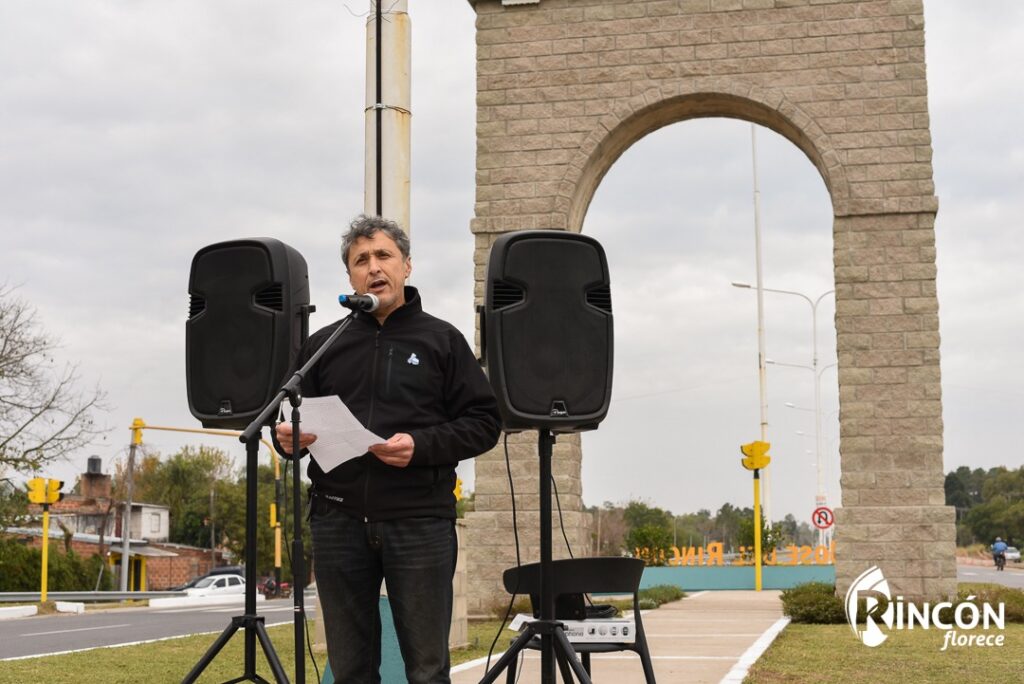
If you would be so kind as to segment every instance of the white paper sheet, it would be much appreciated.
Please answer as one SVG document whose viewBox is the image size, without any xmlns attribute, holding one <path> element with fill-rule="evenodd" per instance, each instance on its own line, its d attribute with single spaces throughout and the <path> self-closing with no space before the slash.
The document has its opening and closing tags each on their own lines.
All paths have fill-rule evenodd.
<svg viewBox="0 0 1024 684">
<path fill-rule="evenodd" d="M 337 395 L 311 398 L 304 397 L 301 406 L 301 432 L 317 434 L 317 439 L 309 448 L 310 453 L 321 469 L 327 472 L 343 463 L 366 453 L 370 445 L 382 443 L 386 440 L 367 430 L 355 417 Z"/>
</svg>

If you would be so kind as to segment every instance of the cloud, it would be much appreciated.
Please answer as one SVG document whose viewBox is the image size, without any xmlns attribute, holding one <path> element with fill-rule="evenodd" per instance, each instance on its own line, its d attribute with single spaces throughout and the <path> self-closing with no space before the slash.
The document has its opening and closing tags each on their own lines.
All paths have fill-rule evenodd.
<svg viewBox="0 0 1024 684">
<path fill-rule="evenodd" d="M 0 5 L 0 273 L 38 307 L 42 323 L 63 341 L 62 356 L 80 362 L 87 381 L 101 380 L 115 407 L 107 418 L 117 429 L 98 451 L 109 461 L 128 439 L 127 426 L 136 414 L 155 424 L 196 426 L 187 409 L 184 382 L 184 327 L 188 270 L 194 252 L 209 243 L 255 235 L 275 236 L 300 250 L 309 264 L 316 328 L 342 316 L 333 298 L 348 287 L 337 254 L 338 237 L 362 206 L 365 24 L 341 3 L 199 2 L 71 3 L 21 0 Z M 738 467 L 738 445 L 759 435 L 754 293 L 729 286 L 732 280 L 754 281 L 750 124 L 726 120 L 694 120 L 660 129 L 627 150 L 598 187 L 583 229 L 601 240 L 609 254 L 616 316 L 616 368 L 612 412 L 598 431 L 585 435 L 584 498 L 589 503 L 638 496 L 679 512 L 748 501 L 749 480 Z M 1024 213 L 1024 147 L 1019 138 L 1024 11 L 1015 1 L 987 3 L 925 3 L 930 110 L 939 212 L 937 229 L 946 433 L 946 467 L 1021 463 L 1021 455 L 1006 451 L 1023 377 L 1015 346 L 1024 336 L 1019 219 Z M 464 0 L 439 1 L 413 6 L 413 130 L 412 229 L 415 276 L 428 308 L 473 337 L 473 237 L 469 231 L 475 193 L 475 14 Z M 799 150 L 778 134 L 758 129 L 765 285 L 817 295 L 832 288 L 831 209 L 821 177 Z M 808 405 L 813 389 L 806 370 L 769 368 L 769 418 L 774 449 L 773 512 L 805 518 L 813 502 L 814 470 L 806 455 L 810 416 L 783 404 Z M 768 357 L 808 364 L 811 352 L 809 308 L 799 297 L 765 295 Z M 826 299 L 818 315 L 821 364 L 834 360 L 833 309 Z M 150 431 L 149 446 L 169 453 L 188 439 Z M 824 373 L 826 413 L 837 407 L 834 370 Z M 836 504 L 838 469 L 832 452 L 831 499 Z M 829 450 L 836 425 L 825 420 Z M 62 477 L 81 471 L 84 455 Z"/>
</svg>

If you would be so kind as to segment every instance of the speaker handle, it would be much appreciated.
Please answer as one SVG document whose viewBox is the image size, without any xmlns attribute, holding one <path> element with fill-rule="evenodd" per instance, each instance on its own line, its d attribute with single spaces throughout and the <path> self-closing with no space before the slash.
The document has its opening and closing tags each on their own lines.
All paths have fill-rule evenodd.
<svg viewBox="0 0 1024 684">
<path fill-rule="evenodd" d="M 480 356 L 477 360 L 483 367 L 486 363 L 486 342 L 487 338 L 486 333 L 486 324 L 485 305 L 480 304 L 476 307 L 479 323 L 480 349 Z"/>
<path fill-rule="evenodd" d="M 303 344 L 307 341 L 309 334 L 309 321 L 310 315 L 316 311 L 316 306 L 311 304 L 305 304 L 300 307 L 300 332 L 301 340 Z"/>
</svg>

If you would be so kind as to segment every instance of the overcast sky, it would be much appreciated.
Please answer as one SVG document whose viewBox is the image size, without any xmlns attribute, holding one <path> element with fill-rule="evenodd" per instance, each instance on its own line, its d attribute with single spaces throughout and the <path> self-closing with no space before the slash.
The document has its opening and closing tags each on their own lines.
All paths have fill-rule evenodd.
<svg viewBox="0 0 1024 684">
<path fill-rule="evenodd" d="M 37 308 L 41 324 L 62 340 L 59 358 L 79 364 L 85 384 L 99 382 L 109 395 L 108 438 L 48 475 L 74 479 L 91 453 L 103 456 L 105 470 L 125 454 L 133 416 L 156 425 L 199 427 L 188 411 L 183 370 L 188 270 L 194 253 L 207 244 L 250 236 L 274 236 L 301 251 L 309 265 L 316 328 L 341 316 L 334 296 L 347 288 L 336 247 L 345 223 L 362 208 L 364 53 L 364 2 L 99 1 L 5 0 L 0 15 L 0 281 L 19 286 L 19 295 Z M 677 124 L 653 133 L 626 152 L 600 185 L 583 226 L 608 250 L 615 304 L 616 368 L 612 408 L 600 429 L 584 436 L 584 501 L 589 504 L 638 498 L 679 513 L 750 502 L 750 478 L 739 466 L 738 444 L 758 438 L 755 295 L 729 283 L 754 279 L 750 124 L 734 120 L 708 119 Z M 982 3 L 925 2 L 926 44 L 936 188 L 941 203 L 937 224 L 946 468 L 1024 464 L 1017 427 L 1024 401 L 1024 369 L 1018 349 L 1024 339 L 1023 240 L 1019 232 L 1024 211 L 1024 91 L 1024 5 L 1008 0 Z M 471 218 L 474 195 L 474 15 L 466 0 L 413 1 L 413 283 L 421 288 L 427 310 L 451 321 L 473 339 Z M 767 129 L 757 130 L 766 287 L 800 291 L 814 298 L 832 288 L 831 207 L 821 177 L 794 145 Z M 815 471 L 810 371 L 776 365 L 768 373 L 773 515 L 807 519 L 814 505 Z M 785 363 L 811 363 L 811 309 L 798 297 L 767 294 L 767 357 Z M 829 503 L 838 505 L 837 374 L 830 368 L 822 374 Z M 146 448 L 169 454 L 185 443 L 207 442 L 243 455 L 237 443 L 148 431 Z M 832 298 L 818 308 L 820 365 L 835 362 Z"/>
</svg>

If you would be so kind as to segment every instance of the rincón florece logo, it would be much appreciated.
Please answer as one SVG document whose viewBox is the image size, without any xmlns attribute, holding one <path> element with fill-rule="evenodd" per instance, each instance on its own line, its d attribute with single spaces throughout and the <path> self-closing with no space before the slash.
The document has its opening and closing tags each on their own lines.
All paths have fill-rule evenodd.
<svg viewBox="0 0 1024 684">
<path fill-rule="evenodd" d="M 854 633 L 868 647 L 878 647 L 888 638 L 888 634 L 879 627 L 875 619 L 876 607 L 880 605 L 879 596 L 883 597 L 888 605 L 879 617 L 891 631 L 893 624 L 893 615 L 894 609 L 888 584 L 878 566 L 873 566 L 864 572 L 852 583 L 847 592 L 845 602 L 847 618 Z M 858 606 L 860 597 L 865 597 L 865 629 L 858 629 Z"/>
<path fill-rule="evenodd" d="M 976 596 L 969 596 L 961 602 L 942 601 L 932 605 L 926 602 L 920 604 L 905 602 L 902 596 L 893 597 L 889 586 L 880 568 L 872 566 L 858 576 L 850 586 L 844 599 L 847 618 L 854 635 L 868 647 L 879 647 L 890 635 L 893 630 L 929 629 L 933 627 L 944 631 L 941 651 L 946 651 L 949 647 L 972 646 L 1003 646 L 1005 638 L 1005 604 L 1001 602 L 995 608 L 986 601 L 980 605 L 973 602 Z M 858 623 L 863 617 L 863 629 Z M 981 633 L 975 631 L 980 627 Z"/>
</svg>

